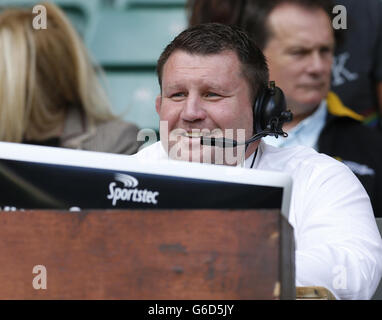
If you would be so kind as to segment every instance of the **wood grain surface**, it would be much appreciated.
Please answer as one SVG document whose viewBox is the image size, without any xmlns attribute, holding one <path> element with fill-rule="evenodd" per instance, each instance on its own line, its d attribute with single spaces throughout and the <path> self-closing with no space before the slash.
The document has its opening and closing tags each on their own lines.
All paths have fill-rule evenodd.
<svg viewBox="0 0 382 320">
<path fill-rule="evenodd" d="M 80 212 L 48 211 L 0 212 L 0 299 L 214 299 L 275 299 L 295 297 L 293 231 L 278 211 L 228 210 L 162 210 L 96 211 Z M 36 275 L 31 272 L 36 265 L 44 265 L 47 271 L 47 289 L 34 290 L 32 282 Z"/>
</svg>

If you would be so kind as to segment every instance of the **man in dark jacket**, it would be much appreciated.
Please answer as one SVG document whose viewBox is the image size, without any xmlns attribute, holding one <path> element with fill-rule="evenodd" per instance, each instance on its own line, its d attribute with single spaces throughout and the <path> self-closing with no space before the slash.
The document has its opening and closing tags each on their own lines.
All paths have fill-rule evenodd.
<svg viewBox="0 0 382 320">
<path fill-rule="evenodd" d="M 290 107 L 295 115 L 294 121 L 285 128 L 290 136 L 285 141 L 287 145 L 302 144 L 315 148 L 319 152 L 325 153 L 345 163 L 357 176 L 367 191 L 371 199 L 375 216 L 382 216 L 382 197 L 377 196 L 382 192 L 381 187 L 382 179 L 381 175 L 382 167 L 382 136 L 377 132 L 365 127 L 361 123 L 363 118 L 343 105 L 338 97 L 333 93 L 329 92 L 335 42 L 334 34 L 329 13 L 323 5 L 326 1 L 312 1 L 308 4 L 302 1 L 283 1 L 271 10 L 266 20 L 267 31 L 270 36 L 265 42 L 264 51 L 269 63 L 271 78 L 283 89 Z M 266 137 L 265 142 L 273 144 L 281 144 L 271 137 Z"/>
<path fill-rule="evenodd" d="M 266 143 L 281 147 L 292 146 L 302 144 L 313 148 L 320 152 L 325 153 L 345 163 L 362 182 L 371 199 L 375 216 L 382 216 L 382 177 L 382 137 L 378 131 L 370 129 L 362 125 L 363 117 L 343 105 L 335 94 L 330 92 L 331 75 L 335 45 L 335 36 L 331 21 L 333 5 L 331 0 L 250 0 L 244 1 L 230 2 L 232 12 L 238 12 L 232 6 L 241 6 L 240 14 L 232 21 L 224 18 L 224 14 L 219 11 L 219 15 L 213 14 L 217 10 L 209 9 L 210 17 L 198 14 L 196 5 L 190 7 L 194 10 L 190 16 L 190 23 L 219 22 L 239 25 L 252 36 L 267 58 L 270 71 L 270 77 L 285 93 L 288 105 L 294 114 L 293 121 L 283 126 L 289 135 L 288 139 L 269 137 L 263 138 Z"/>
</svg>

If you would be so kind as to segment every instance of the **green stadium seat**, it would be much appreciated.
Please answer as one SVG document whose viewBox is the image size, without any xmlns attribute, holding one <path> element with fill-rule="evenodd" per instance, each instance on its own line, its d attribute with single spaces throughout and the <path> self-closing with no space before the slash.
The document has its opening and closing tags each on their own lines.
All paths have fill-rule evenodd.
<svg viewBox="0 0 382 320">
<path fill-rule="evenodd" d="M 155 99 L 159 92 L 155 70 L 156 64 L 160 54 L 168 43 L 181 31 L 186 27 L 186 11 L 181 8 L 140 8 L 119 10 L 109 7 L 105 7 L 99 17 L 98 23 L 93 40 L 90 45 L 90 50 L 97 61 L 106 69 L 107 91 L 113 106 L 114 114 L 121 116 L 126 120 L 136 123 L 141 128 L 149 128 L 159 130 L 159 118 L 155 110 Z"/>
<path fill-rule="evenodd" d="M 159 117 L 156 112 L 155 107 L 155 98 L 160 92 L 155 72 L 151 71 L 140 72 L 135 71 L 129 72 L 108 71 L 106 74 L 106 84 L 105 86 L 113 107 L 113 112 L 127 121 L 134 122 L 139 128 L 149 128 L 158 131 L 159 127 Z"/>
<path fill-rule="evenodd" d="M 62 8 L 68 16 L 71 21 L 83 39 L 86 44 L 89 44 L 93 35 L 97 21 L 100 5 L 100 0 L 47 0 L 48 2 L 52 2 L 56 4 Z M 0 0 L 0 7 L 31 7 L 43 2 L 38 0 Z"/>
<path fill-rule="evenodd" d="M 158 58 L 160 54 L 168 43 L 181 31 L 186 27 L 186 15 L 185 10 L 179 9 L 135 9 L 122 11 L 114 10 L 104 10 L 100 16 L 93 40 L 90 45 L 90 49 L 98 62 L 104 66 L 121 66 L 132 65 L 137 66 L 148 65 L 155 66 Z"/>
<path fill-rule="evenodd" d="M 53 0 L 53 2 L 60 6 L 68 15 L 71 20 L 78 31 L 83 37 L 85 44 L 89 45 L 93 38 L 96 27 L 98 23 L 98 17 L 100 10 L 100 0 Z"/>
</svg>

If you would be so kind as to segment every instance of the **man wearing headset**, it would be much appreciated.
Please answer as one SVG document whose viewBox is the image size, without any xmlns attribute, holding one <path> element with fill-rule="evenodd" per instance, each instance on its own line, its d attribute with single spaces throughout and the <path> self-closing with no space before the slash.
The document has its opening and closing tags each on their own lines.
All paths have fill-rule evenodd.
<svg viewBox="0 0 382 320">
<path fill-rule="evenodd" d="M 300 146 L 288 149 L 279 149 L 267 145 L 258 138 L 267 135 L 282 135 L 282 125 L 289 117 L 281 91 L 275 87 L 268 88 L 268 70 L 264 55 L 243 31 L 220 24 L 204 24 L 185 30 L 167 46 L 158 61 L 158 75 L 161 91 L 156 101 L 156 108 L 161 120 L 160 127 L 161 140 L 133 156 L 144 161 L 151 161 L 171 159 L 229 165 L 240 165 L 251 168 L 289 173 L 294 180 L 289 220 L 294 229 L 296 244 L 296 286 L 324 286 L 338 298 L 351 298 L 369 299 L 374 292 L 382 275 L 382 241 L 377 228 L 368 196 L 359 181 L 345 165 L 325 155 L 319 154 L 312 149 Z M 343 272 L 344 282 L 340 285 L 335 281 L 339 270 Z M 229 154 L 220 150 L 236 150 Z M 241 150 L 244 155 L 240 158 L 240 147 L 247 145 Z M 232 147 L 235 142 L 239 147 Z"/>
<path fill-rule="evenodd" d="M 298 145 L 304 145 L 331 156 L 347 165 L 355 174 L 364 186 L 371 200 L 375 217 L 382 216 L 382 154 L 380 146 L 382 145 L 382 135 L 378 132 L 362 125 L 363 117 L 343 105 L 337 95 L 330 91 L 331 77 L 334 52 L 339 33 L 333 28 L 332 15 L 334 4 L 331 0 L 187 0 L 190 11 L 189 25 L 211 22 L 217 22 L 239 26 L 252 37 L 267 58 L 271 77 L 283 91 L 294 116 L 293 121 L 286 124 L 283 129 L 288 132 L 288 139 L 267 137 L 263 140 L 268 144 L 279 147 L 288 147 Z M 348 17 L 349 31 L 353 30 L 355 22 Z M 373 64 L 372 60 L 358 66 L 365 72 L 364 65 Z M 368 101 L 373 97 L 365 97 L 364 101 Z"/>
</svg>

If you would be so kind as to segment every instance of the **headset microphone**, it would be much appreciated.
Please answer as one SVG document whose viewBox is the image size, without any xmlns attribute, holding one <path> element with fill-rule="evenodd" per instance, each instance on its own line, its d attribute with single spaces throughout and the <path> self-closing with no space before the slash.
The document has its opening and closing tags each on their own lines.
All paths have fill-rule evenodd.
<svg viewBox="0 0 382 320">
<path fill-rule="evenodd" d="M 201 144 L 204 145 L 215 146 L 224 148 L 235 147 L 242 145 L 246 146 L 268 135 L 272 135 L 278 138 L 278 135 L 282 135 L 284 137 L 288 137 L 287 133 L 283 132 L 277 132 L 265 130 L 261 132 L 256 134 L 249 139 L 244 142 L 239 142 L 235 140 L 224 138 L 219 138 L 201 137 Z"/>
<path fill-rule="evenodd" d="M 269 87 L 265 88 L 257 97 L 253 107 L 253 115 L 254 131 L 256 134 L 246 141 L 242 142 L 225 138 L 201 137 L 201 144 L 204 145 L 215 146 L 224 148 L 235 147 L 242 145 L 246 146 L 268 135 L 278 137 L 279 135 L 287 138 L 288 134 L 282 130 L 283 123 L 292 121 L 293 115 L 291 112 L 286 110 L 286 102 L 285 97 L 281 89 L 275 86 L 275 82 L 271 80 Z"/>
</svg>

